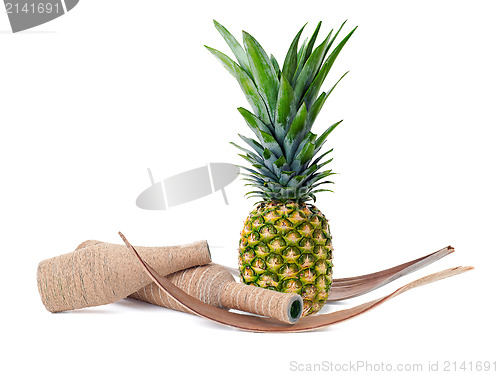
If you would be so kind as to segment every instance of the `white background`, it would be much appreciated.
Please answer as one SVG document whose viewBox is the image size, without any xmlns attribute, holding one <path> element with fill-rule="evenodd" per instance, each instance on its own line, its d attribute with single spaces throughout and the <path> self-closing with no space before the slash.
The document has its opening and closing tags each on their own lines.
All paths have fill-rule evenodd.
<svg viewBox="0 0 500 375">
<path fill-rule="evenodd" d="M 0 157 L 2 169 L 0 186 L 2 318 L 2 373 L 76 374 L 97 373 L 193 373 L 215 368 L 219 373 L 292 373 L 290 362 L 302 363 L 369 361 L 373 363 L 422 363 L 425 370 L 429 361 L 496 361 L 500 368 L 498 315 L 499 211 L 500 73 L 498 2 L 492 1 L 246 1 L 169 2 L 165 1 L 83 0 L 72 11 L 57 20 L 21 34 L 12 34 L 5 14 L 0 14 Z M 460 265 L 474 265 L 476 270 L 412 291 L 359 318 L 316 332 L 297 334 L 253 334 L 222 327 L 193 316 L 126 300 L 112 305 L 50 315 L 41 304 L 36 286 L 36 266 L 41 260 L 71 251 L 86 238 L 119 243 L 118 229 L 139 245 L 179 244 L 206 238 L 213 247 L 214 261 L 235 267 L 239 232 L 253 202 L 242 198 L 245 190 L 241 181 L 227 187 L 228 207 L 219 193 L 167 211 L 151 212 L 135 207 L 136 196 L 150 184 L 146 169 L 151 168 L 157 180 L 212 162 L 241 162 L 229 142 L 237 140 L 237 133 L 250 134 L 235 108 L 248 105 L 236 82 L 203 47 L 203 43 L 230 53 L 212 24 L 213 17 L 238 36 L 244 28 L 282 62 L 294 34 L 308 20 L 306 34 L 310 35 L 317 20 L 334 29 L 349 18 L 344 33 L 359 24 L 324 86 L 328 88 L 347 70 L 351 70 L 328 101 L 315 125 L 316 133 L 342 118 L 345 122 L 333 132 L 327 145 L 334 148 L 335 194 L 322 193 L 317 204 L 331 222 L 335 259 L 334 277 L 344 277 L 380 270 L 424 255 L 451 244 L 457 252 L 429 267 L 366 296 L 324 308 L 329 312 L 382 296 L 411 280 L 442 269 Z"/>
</svg>

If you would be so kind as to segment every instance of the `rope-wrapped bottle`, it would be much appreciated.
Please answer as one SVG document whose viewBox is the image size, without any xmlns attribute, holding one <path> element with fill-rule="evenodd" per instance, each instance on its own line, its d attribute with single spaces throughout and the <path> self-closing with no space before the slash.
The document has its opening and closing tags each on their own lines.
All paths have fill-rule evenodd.
<svg viewBox="0 0 500 375">
<path fill-rule="evenodd" d="M 224 267 L 215 263 L 192 268 L 177 272 L 168 276 L 168 280 L 188 294 L 210 305 L 228 310 L 233 309 L 252 313 L 273 318 L 282 322 L 292 324 L 298 321 L 302 314 L 303 302 L 299 294 L 291 293 L 284 293 L 235 282 L 230 272 Z M 190 312 L 156 285 L 156 284 L 152 283 L 134 293 L 129 297 L 179 311 Z"/>
<path fill-rule="evenodd" d="M 38 289 L 43 303 L 48 311 L 57 312 L 107 304 L 120 300 L 149 284 L 151 280 L 144 271 L 134 255 L 125 246 L 95 241 L 85 241 L 73 252 L 45 260 L 39 263 L 37 274 Z M 210 252 L 206 241 L 199 241 L 191 244 L 176 246 L 152 247 L 138 247 L 138 250 L 147 262 L 154 265 L 164 276 L 190 267 L 207 264 L 211 262 Z"/>
</svg>

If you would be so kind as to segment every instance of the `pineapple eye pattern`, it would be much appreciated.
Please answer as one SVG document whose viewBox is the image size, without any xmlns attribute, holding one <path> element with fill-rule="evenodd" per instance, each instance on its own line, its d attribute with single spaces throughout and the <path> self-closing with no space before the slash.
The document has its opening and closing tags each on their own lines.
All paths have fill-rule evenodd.
<svg viewBox="0 0 500 375">
<path fill-rule="evenodd" d="M 274 288 L 278 286 L 278 278 L 276 274 L 272 273 L 264 273 L 258 278 L 257 283 L 259 286 L 264 287 L 274 287 Z"/>
<path fill-rule="evenodd" d="M 309 253 L 305 253 L 300 256 L 298 260 L 298 265 L 302 268 L 308 268 L 314 265 L 315 263 L 315 259 L 313 255 Z"/>
<path fill-rule="evenodd" d="M 257 273 L 259 274 L 265 271 L 266 270 L 266 266 L 265 261 L 259 258 L 255 258 L 252 262 L 252 269 Z"/>
<path fill-rule="evenodd" d="M 260 237 L 264 239 L 268 239 L 273 238 L 277 234 L 277 230 L 274 226 L 270 225 L 264 225 L 260 230 Z"/>
<path fill-rule="evenodd" d="M 272 241 L 269 242 L 269 246 L 274 252 L 279 253 L 286 247 L 286 242 L 283 238 L 279 237 L 275 237 Z"/>
<path fill-rule="evenodd" d="M 249 264 L 255 257 L 255 253 L 252 249 L 248 249 L 241 254 L 241 258 L 244 264 Z"/>
<path fill-rule="evenodd" d="M 284 263 L 283 258 L 278 254 L 270 254 L 266 259 L 266 263 L 268 267 L 269 268 L 275 271 Z"/>
<path fill-rule="evenodd" d="M 281 279 L 286 278 L 295 277 L 298 273 L 300 270 L 298 266 L 294 263 L 288 263 L 284 265 L 279 269 L 278 274 Z"/>
<path fill-rule="evenodd" d="M 282 288 L 284 292 L 300 294 L 302 289 L 302 284 L 299 280 L 293 279 L 287 279 L 289 280 L 285 280 L 282 284 Z"/>
<path fill-rule="evenodd" d="M 303 270 L 299 275 L 300 279 L 302 282 L 307 284 L 312 283 L 315 281 L 316 277 L 316 273 L 313 269 L 309 268 L 310 269 Z"/>
<path fill-rule="evenodd" d="M 260 257 L 263 257 L 269 254 L 270 253 L 270 249 L 269 248 L 266 244 L 262 243 L 259 243 L 255 248 L 255 254 Z"/>
<path fill-rule="evenodd" d="M 254 282 L 257 278 L 257 276 L 255 272 L 250 266 L 246 266 L 241 273 L 241 275 L 245 283 L 247 283 Z"/>
<path fill-rule="evenodd" d="M 283 251 L 283 255 L 284 259 L 288 262 L 295 262 L 300 256 L 300 252 L 298 248 L 291 246 L 293 247 L 288 247 Z"/>
<path fill-rule="evenodd" d="M 242 238 L 240 242 L 239 269 L 242 276 L 242 281 L 248 284 L 281 291 L 300 294 L 303 298 L 306 314 L 313 313 L 325 303 L 331 283 L 332 276 L 332 250 L 329 232 L 321 229 L 323 220 L 317 218 L 321 215 L 311 210 L 300 210 L 300 205 L 287 204 L 287 207 L 273 206 L 273 209 L 263 213 L 264 208 L 260 207 L 246 222 L 245 227 L 250 221 L 253 229 L 246 239 Z M 291 217 L 300 218 L 300 222 L 296 223 Z M 254 229 L 256 220 L 259 224 L 259 230 Z M 276 220 L 276 213 L 280 213 L 281 217 Z M 268 222 L 266 218 L 271 218 L 273 222 Z M 315 219 L 316 223 L 308 220 Z"/>
</svg>

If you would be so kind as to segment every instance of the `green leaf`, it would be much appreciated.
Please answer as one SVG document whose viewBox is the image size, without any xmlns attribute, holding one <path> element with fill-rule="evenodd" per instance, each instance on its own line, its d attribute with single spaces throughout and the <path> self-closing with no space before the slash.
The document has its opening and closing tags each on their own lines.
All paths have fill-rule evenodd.
<svg viewBox="0 0 500 375">
<path fill-rule="evenodd" d="M 245 176 L 249 178 L 244 178 L 241 180 L 255 181 L 253 182 L 261 184 L 263 185 L 272 182 L 270 178 L 263 175 L 256 176 L 258 175 L 248 173 L 244 173 L 240 172 L 239 174 L 242 176 Z"/>
<path fill-rule="evenodd" d="M 311 166 L 302 172 L 299 173 L 299 175 L 304 177 L 304 178 L 297 187 L 299 187 L 305 184 L 307 181 L 312 175 L 314 173 L 319 169 L 317 165 L 311 165 Z"/>
<path fill-rule="evenodd" d="M 266 182 L 262 179 L 257 177 L 258 176 L 254 176 L 247 174 L 241 174 L 249 177 L 247 178 L 241 178 L 242 181 L 249 181 L 255 183 L 264 185 L 263 184 Z"/>
<path fill-rule="evenodd" d="M 334 85 L 326 94 L 326 99 L 328 98 L 331 93 L 342 79 L 350 72 L 348 71 L 344 73 Z"/>
<path fill-rule="evenodd" d="M 348 70 L 347 72 L 343 74 L 333 86 L 332 88 L 325 93 L 323 93 L 316 100 L 316 96 L 319 90 L 320 89 L 313 88 L 314 83 L 313 81 L 313 83 L 305 94 L 303 99 L 306 104 L 306 105 L 310 105 L 313 100 L 314 102 L 313 106 L 317 103 L 320 98 L 324 95 L 323 101 L 319 103 L 319 106 L 316 113 L 314 117 L 315 118 L 323 106 L 324 103 L 338 84 L 349 72 Z M 312 87 L 313 89 L 311 90 Z"/>
<path fill-rule="evenodd" d="M 286 78 L 283 73 L 281 77 L 280 87 L 278 94 L 277 105 L 275 115 L 275 133 L 278 143 L 283 144 L 283 142 L 285 135 L 288 130 L 288 125 L 293 117 L 295 116 L 294 95 L 293 89 Z"/>
<path fill-rule="evenodd" d="M 295 188 L 300 187 L 302 183 L 308 177 L 304 175 L 298 175 L 300 176 L 295 176 L 292 178 L 290 180 L 287 185 L 287 186 Z"/>
<path fill-rule="evenodd" d="M 286 160 L 282 155 L 279 159 L 274 162 L 274 164 L 280 171 L 282 167 L 287 164 Z"/>
<path fill-rule="evenodd" d="M 327 151 L 317 158 L 311 163 L 313 165 L 319 163 L 320 160 L 325 156 L 333 151 L 333 149 L 331 149 Z"/>
<path fill-rule="evenodd" d="M 307 110 L 305 104 L 303 103 L 292 122 L 283 142 L 283 146 L 285 153 L 286 158 L 290 163 L 295 153 L 300 142 L 303 138 L 304 132 L 307 116 Z"/>
<path fill-rule="evenodd" d="M 309 109 L 307 119 L 306 121 L 308 130 L 310 130 L 315 120 L 322 108 L 327 96 L 326 93 L 323 92 Z M 307 107 L 308 104 L 305 100 L 304 102 Z"/>
<path fill-rule="evenodd" d="M 284 155 L 283 154 L 283 153 L 280 146 L 272 135 L 264 131 L 261 131 L 261 133 L 262 143 L 263 147 L 267 148 L 278 158 L 279 158 Z"/>
<path fill-rule="evenodd" d="M 273 170 L 273 164 L 277 159 L 275 155 L 268 149 L 266 148 L 263 153 L 262 156 L 263 161 L 265 165 L 268 169 Z"/>
<path fill-rule="evenodd" d="M 245 52 L 239 43 L 229 31 L 222 25 L 215 20 L 213 20 L 215 27 L 219 32 L 222 36 L 228 45 L 235 56 L 238 62 L 241 67 L 250 77 L 252 76 L 250 70 L 247 56 Z"/>
<path fill-rule="evenodd" d="M 242 151 L 251 156 L 255 159 L 257 160 L 260 159 L 263 163 L 264 161 L 264 159 L 263 159 L 259 156 L 251 151 L 236 144 L 232 142 L 228 142 L 232 145 Z"/>
<path fill-rule="evenodd" d="M 315 142 L 316 146 L 315 148 L 318 149 L 323 145 L 329 135 L 343 120 L 340 121 L 330 126 L 322 135 L 318 137 L 317 141 Z"/>
<path fill-rule="evenodd" d="M 297 155 L 296 158 L 302 165 L 304 165 L 309 161 L 311 160 L 314 154 L 314 151 L 315 147 L 313 143 L 307 143 Z"/>
<path fill-rule="evenodd" d="M 335 182 L 327 180 L 329 181 L 322 181 L 314 184 L 310 186 L 309 190 L 311 191 L 315 189 L 317 187 L 324 184 L 335 184 L 333 183 Z M 334 173 L 330 173 L 330 175 L 336 174 Z"/>
<path fill-rule="evenodd" d="M 270 58 L 270 60 L 273 67 L 276 73 L 278 80 L 280 80 L 281 72 L 279 65 L 279 64 L 274 56 L 271 53 Z"/>
<path fill-rule="evenodd" d="M 269 113 L 274 113 L 274 109 L 275 111 L 279 84 L 278 78 L 267 54 L 261 46 L 250 34 L 243 32 L 243 41 L 249 62 L 250 68 L 251 71 L 259 91 L 266 101 Z"/>
<path fill-rule="evenodd" d="M 319 169 L 320 169 L 331 162 L 332 160 L 333 162 L 333 158 L 329 159 L 326 161 L 320 164 L 317 164 L 318 168 Z"/>
<path fill-rule="evenodd" d="M 249 111 L 244 108 L 241 107 L 237 108 L 237 109 L 244 118 L 244 119 L 247 124 L 254 132 L 261 141 L 262 141 L 261 133 L 262 131 L 269 132 L 271 127 L 263 123 L 259 118 Z"/>
<path fill-rule="evenodd" d="M 286 186 L 292 177 L 293 178 L 296 174 L 296 172 L 294 171 L 282 171 L 279 179 L 279 183 L 283 186 Z"/>
<path fill-rule="evenodd" d="M 309 58 L 313 49 L 314 45 L 315 42 L 319 33 L 322 24 L 321 20 L 317 25 L 316 29 L 315 30 L 312 35 L 305 51 L 305 62 Z"/>
<path fill-rule="evenodd" d="M 264 148 L 256 141 L 254 139 L 248 138 L 240 134 L 238 134 L 241 139 L 256 151 L 257 154 L 261 155 L 263 152 Z"/>
<path fill-rule="evenodd" d="M 303 42 L 299 50 L 297 57 L 297 66 L 292 79 L 290 82 L 293 88 L 295 85 L 295 83 L 301 71 L 305 61 L 305 52 L 307 44 L 309 39 L 307 37 Z"/>
<path fill-rule="evenodd" d="M 340 32 L 346 23 L 347 21 L 346 19 L 341 25 L 330 42 L 329 43 L 327 47 L 327 50 L 329 50 L 335 41 Z"/>
<path fill-rule="evenodd" d="M 284 156 L 281 156 L 280 158 L 276 160 L 273 164 L 273 170 L 281 184 L 281 176 L 289 171 L 289 167 Z"/>
<path fill-rule="evenodd" d="M 317 194 L 319 192 L 330 192 L 334 193 L 334 191 L 329 189 L 315 189 L 317 190 L 312 190 L 314 191 L 310 192 L 311 195 L 311 193 L 313 194 Z"/>
<path fill-rule="evenodd" d="M 282 186 L 281 184 L 273 182 L 269 182 L 271 183 L 266 184 L 266 187 L 268 187 L 270 191 L 274 193 L 279 192 Z"/>
<path fill-rule="evenodd" d="M 297 149 L 293 158 L 294 159 L 290 167 L 294 170 L 298 170 L 299 167 L 303 165 L 298 158 L 298 154 L 302 151 L 305 146 L 309 144 L 314 144 L 316 139 L 316 134 L 309 132 L 300 143 Z"/>
<path fill-rule="evenodd" d="M 259 93 L 259 92 L 253 81 L 249 76 L 242 68 L 226 55 L 210 47 L 205 46 L 237 80 L 249 103 L 254 111 L 266 124 L 270 124 L 270 117 L 269 117 L 266 105 Z"/>
<path fill-rule="evenodd" d="M 237 166 L 239 167 L 245 170 L 246 170 L 252 174 L 260 177 L 264 179 L 267 178 L 271 180 L 272 181 L 278 181 L 278 177 L 276 176 L 274 172 L 270 171 L 266 168 L 257 168 L 258 170 L 253 169 L 243 166 Z M 254 164 L 251 165 L 255 168 Z"/>
<path fill-rule="evenodd" d="M 257 163 L 257 160 L 252 157 L 253 156 L 243 154 L 239 154 L 237 155 L 241 157 L 250 163 L 254 168 L 257 168 L 257 165 L 254 163 Z"/>
<path fill-rule="evenodd" d="M 339 28 L 332 39 L 330 41 L 327 46 L 326 50 L 325 51 L 325 55 L 327 54 L 337 37 L 345 24 L 346 24 L 347 20 L 345 20 Z"/>
<path fill-rule="evenodd" d="M 331 170 L 327 170 L 325 171 L 313 174 L 308 180 L 307 183 L 312 186 L 315 183 L 331 175 L 336 174 L 331 172 Z"/>
<path fill-rule="evenodd" d="M 304 101 L 309 108 L 308 117 L 308 121 L 307 119 L 309 130 L 322 108 L 329 96 L 338 84 L 345 76 L 349 72 L 345 72 L 340 78 L 328 92 L 323 92 L 314 102 L 311 107 L 311 101 L 316 99 L 310 95 L 316 95 L 316 93 L 312 91 L 308 90 L 304 97 Z"/>
<path fill-rule="evenodd" d="M 261 173 L 270 178 L 277 179 L 279 178 L 279 174 L 278 176 L 274 171 L 273 168 L 269 168 L 264 165 L 260 163 L 252 165 Z"/>
<path fill-rule="evenodd" d="M 334 159 L 331 159 L 321 164 L 313 163 L 315 162 L 311 163 L 309 167 L 303 171 L 299 171 L 299 174 L 302 175 L 306 176 L 308 180 L 314 173 L 315 173 L 321 169 L 323 167 L 332 161 Z"/>
<path fill-rule="evenodd" d="M 270 180 L 277 181 L 276 176 L 270 177 L 266 176 L 259 172 L 253 169 L 240 165 L 235 165 L 238 167 L 251 173 L 249 174 L 253 176 L 258 176 L 259 178 L 266 179 Z M 242 174 L 241 171 L 240 174 Z"/>
<path fill-rule="evenodd" d="M 354 32 L 357 27 L 356 27 L 341 41 L 328 57 L 314 79 L 312 83 L 309 87 L 304 96 L 304 101 L 310 103 L 314 101 L 324 81 L 332 66 L 340 52 Z"/>
<path fill-rule="evenodd" d="M 297 67 L 297 49 L 299 40 L 302 33 L 306 25 L 304 25 L 299 31 L 296 35 L 291 44 L 287 53 L 286 57 L 284 61 L 282 73 L 286 78 L 288 82 L 291 82 Z"/>
<path fill-rule="evenodd" d="M 329 40 L 330 34 L 328 34 L 327 38 L 317 47 L 307 60 L 300 74 L 297 79 L 294 89 L 295 96 L 297 100 L 301 100 L 304 95 L 313 81 L 320 68 L 323 58 L 326 47 Z"/>
<path fill-rule="evenodd" d="M 245 193 L 245 196 L 248 196 L 248 198 L 259 197 L 264 197 L 267 195 L 264 192 L 260 191 L 252 191 Z M 250 196 L 250 194 L 255 194 L 255 196 Z"/>
</svg>

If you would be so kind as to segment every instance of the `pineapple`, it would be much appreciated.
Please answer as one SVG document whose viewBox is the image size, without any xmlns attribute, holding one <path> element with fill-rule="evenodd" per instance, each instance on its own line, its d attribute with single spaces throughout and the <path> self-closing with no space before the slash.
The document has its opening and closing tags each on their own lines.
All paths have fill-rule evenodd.
<svg viewBox="0 0 500 375">
<path fill-rule="evenodd" d="M 303 316 L 317 313 L 325 304 L 332 281 L 332 247 L 330 229 L 327 219 L 310 201 L 316 202 L 316 192 L 329 191 L 319 185 L 334 183 L 326 179 L 335 173 L 321 169 L 333 159 L 323 160 L 332 150 L 319 153 L 328 136 L 341 121 L 334 123 L 319 136 L 311 132 L 311 128 L 324 103 L 344 74 L 330 90 L 320 93 L 320 88 L 338 55 L 355 30 L 351 31 L 337 46 L 331 48 L 345 22 L 333 36 L 331 31 L 319 45 L 314 46 L 321 26 L 320 21 L 311 37 L 298 45 L 304 27 L 295 35 L 281 68 L 274 55 L 268 56 L 262 47 L 250 34 L 243 32 L 243 48 L 227 29 L 214 20 L 215 26 L 227 43 L 234 54 L 237 62 L 215 49 L 206 47 L 237 80 L 253 111 L 242 108 L 237 108 L 256 137 L 252 138 L 239 135 L 248 148 L 233 144 L 244 153 L 239 155 L 250 163 L 249 167 L 240 167 L 248 173 L 242 173 L 253 189 L 247 195 L 261 200 L 245 221 L 239 247 L 239 267 L 241 279 L 244 283 L 275 290 L 300 294 L 304 301 Z"/>
</svg>

